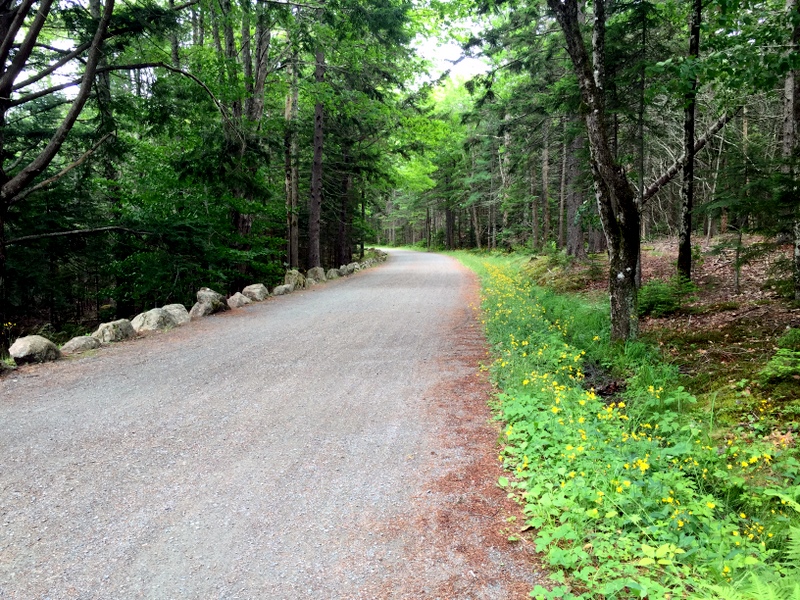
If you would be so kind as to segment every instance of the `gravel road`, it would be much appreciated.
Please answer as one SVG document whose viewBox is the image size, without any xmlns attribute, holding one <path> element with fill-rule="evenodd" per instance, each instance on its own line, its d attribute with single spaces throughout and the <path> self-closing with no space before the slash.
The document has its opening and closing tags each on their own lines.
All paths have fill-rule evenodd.
<svg viewBox="0 0 800 600">
<path fill-rule="evenodd" d="M 87 357 L 22 368 L 0 380 L 0 599 L 239 598 L 243 599 L 508 598 L 534 584 L 528 549 L 487 538 L 512 508 L 502 504 L 503 495 L 490 497 L 497 474 L 471 453 L 497 454 L 485 409 L 486 387 L 454 389 L 452 382 L 474 380 L 482 347 L 467 301 L 476 301 L 474 277 L 449 257 L 393 250 L 387 263 L 354 276 L 105 349 Z M 473 506 L 459 517 L 457 504 Z"/>
</svg>

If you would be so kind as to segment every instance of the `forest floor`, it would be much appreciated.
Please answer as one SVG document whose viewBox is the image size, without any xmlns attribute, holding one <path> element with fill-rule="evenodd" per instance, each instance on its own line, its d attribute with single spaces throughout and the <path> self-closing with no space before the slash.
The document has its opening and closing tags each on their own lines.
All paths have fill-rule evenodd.
<svg viewBox="0 0 800 600">
<path fill-rule="evenodd" d="M 800 430 L 800 381 L 794 380 L 777 385 L 768 385 L 759 381 L 759 373 L 776 352 L 776 341 L 790 328 L 800 328 L 800 306 L 790 298 L 791 278 L 789 269 L 792 251 L 791 245 L 770 245 L 760 237 L 750 236 L 743 239 L 741 244 L 749 253 L 740 271 L 738 286 L 736 280 L 735 237 L 725 238 L 701 239 L 693 267 L 693 280 L 697 288 L 685 295 L 677 312 L 660 317 L 646 316 L 641 319 L 642 335 L 661 347 L 667 360 L 677 365 L 684 376 L 683 385 L 698 398 L 698 409 L 712 401 L 720 424 L 740 429 L 739 433 L 770 433 L 780 439 L 781 443 L 793 445 Z M 675 272 L 677 257 L 677 240 L 673 237 L 644 242 L 642 256 L 642 280 L 644 285 L 655 280 L 669 280 Z M 583 289 L 604 295 L 607 284 L 604 257 L 595 257 L 576 267 L 583 275 Z"/>
</svg>

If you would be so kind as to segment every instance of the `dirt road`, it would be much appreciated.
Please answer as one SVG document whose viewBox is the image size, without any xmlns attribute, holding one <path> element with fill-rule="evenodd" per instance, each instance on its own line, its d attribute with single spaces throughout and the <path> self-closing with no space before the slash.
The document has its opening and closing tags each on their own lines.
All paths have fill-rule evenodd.
<svg viewBox="0 0 800 600">
<path fill-rule="evenodd" d="M 108 348 L 90 357 L 24 368 L 0 380 L 0 599 L 239 598 L 243 599 L 522 598 L 535 582 L 528 545 L 507 543 L 504 518 L 515 510 L 496 486 L 496 432 L 487 422 L 487 383 L 475 374 L 485 349 L 469 303 L 477 303 L 475 278 L 449 257 L 395 250 L 385 265 L 321 286 Z"/>
</svg>

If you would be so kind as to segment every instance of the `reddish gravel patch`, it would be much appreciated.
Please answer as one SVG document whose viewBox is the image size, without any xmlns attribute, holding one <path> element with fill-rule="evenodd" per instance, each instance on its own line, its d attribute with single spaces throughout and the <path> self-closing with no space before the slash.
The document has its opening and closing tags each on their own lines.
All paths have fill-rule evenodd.
<svg viewBox="0 0 800 600">
<path fill-rule="evenodd" d="M 521 507 L 497 486 L 497 480 L 504 472 L 497 459 L 500 428 L 493 419 L 487 403 L 494 391 L 486 373 L 478 368 L 488 359 L 488 349 L 477 309 L 480 303 L 478 279 L 469 271 L 470 285 L 464 290 L 462 306 L 453 316 L 450 349 L 440 361 L 439 368 L 449 374 L 447 382 L 432 389 L 428 395 L 430 420 L 441 423 L 439 441 L 441 452 L 429 458 L 440 465 L 431 471 L 441 473 L 443 464 L 451 467 L 443 474 L 431 480 L 426 493 L 417 499 L 412 511 L 404 518 L 381 528 L 386 536 L 403 540 L 405 565 L 389 576 L 383 591 L 373 590 L 362 596 L 384 599 L 438 598 L 443 599 L 525 599 L 536 584 L 547 585 L 547 573 L 535 551 L 530 533 L 523 533 L 524 517 Z M 507 540 L 512 535 L 521 539 L 515 542 Z"/>
</svg>

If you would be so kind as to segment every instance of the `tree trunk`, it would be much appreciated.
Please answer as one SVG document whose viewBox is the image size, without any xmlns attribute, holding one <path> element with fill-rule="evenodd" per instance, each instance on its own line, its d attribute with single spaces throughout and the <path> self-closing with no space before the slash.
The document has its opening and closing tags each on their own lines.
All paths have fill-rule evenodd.
<svg viewBox="0 0 800 600">
<path fill-rule="evenodd" d="M 782 171 L 791 187 L 792 196 L 795 200 L 793 219 L 793 260 L 794 294 L 795 300 L 800 301 L 800 206 L 796 201 L 798 194 L 798 164 L 800 164 L 800 142 L 798 138 L 800 126 L 800 70 L 795 69 L 786 74 L 784 89 L 784 98 L 782 148 L 782 156 L 783 160 Z M 790 52 L 795 53 L 800 52 L 800 3 L 796 0 L 786 0 L 786 9 L 788 14 L 794 18 L 794 24 L 791 37 Z"/>
<path fill-rule="evenodd" d="M 584 244 L 585 235 L 579 217 L 579 212 L 585 200 L 580 180 L 580 166 L 579 153 L 584 150 L 586 142 L 584 135 L 580 132 L 572 140 L 569 147 L 567 167 L 568 175 L 566 211 L 567 239 L 566 246 L 568 255 L 583 259 L 586 255 Z"/>
<path fill-rule="evenodd" d="M 480 251 L 481 249 L 481 229 L 478 216 L 477 208 L 474 202 L 471 206 L 471 210 L 473 223 L 473 227 L 477 249 Z"/>
<path fill-rule="evenodd" d="M 474 235 L 477 249 L 481 251 L 481 231 L 477 208 L 477 201 L 475 200 L 471 205 L 471 214 L 472 218 Z M 470 175 L 471 182 L 474 178 L 475 172 L 475 160 L 474 149 L 470 153 L 471 170 Z M 471 192 L 475 183 L 470 183 L 470 190 Z"/>
<path fill-rule="evenodd" d="M 445 227 L 446 249 L 452 251 L 455 247 L 454 239 L 455 223 L 455 215 L 453 209 L 447 205 L 445 208 Z"/>
<path fill-rule="evenodd" d="M 684 153 L 686 160 L 683 168 L 681 194 L 682 201 L 681 208 L 681 216 L 679 224 L 679 242 L 677 266 L 678 274 L 687 280 L 691 280 L 692 260 L 692 246 L 691 242 L 692 228 L 692 216 L 694 200 L 695 132 L 695 124 L 697 77 L 693 76 L 688 90 L 684 98 L 685 105 L 684 114 Z M 700 31 L 702 4 L 702 0 L 693 0 L 690 22 L 689 57 L 690 61 L 696 61 L 699 55 Z"/>
<path fill-rule="evenodd" d="M 541 200 L 542 206 L 542 246 L 547 246 L 550 235 L 550 213 L 549 190 L 549 139 L 550 119 L 546 118 L 543 123 L 543 134 L 542 157 L 541 171 L 542 175 L 542 196 Z"/>
<path fill-rule="evenodd" d="M 365 252 L 366 220 L 366 204 L 365 206 L 366 196 L 365 183 L 362 178 L 361 183 L 361 224 L 360 247 L 360 260 L 364 259 Z"/>
<path fill-rule="evenodd" d="M 285 188 L 287 223 L 287 263 L 291 269 L 299 268 L 299 236 L 298 215 L 299 185 L 297 135 L 296 126 L 298 111 L 298 86 L 296 64 L 294 57 L 290 63 L 291 75 L 290 91 L 287 97 L 285 115 L 286 129 L 284 139 L 285 165 Z M 263 110 L 263 98 L 260 104 Z"/>
<path fill-rule="evenodd" d="M 535 176 L 536 168 L 532 159 L 531 163 L 530 174 L 531 213 L 532 250 L 537 251 L 540 246 L 540 241 L 539 234 L 540 230 L 539 226 L 538 199 L 536 195 L 536 183 Z"/>
<path fill-rule="evenodd" d="M 308 233 L 309 239 L 308 262 L 308 268 L 321 266 L 320 247 L 320 225 L 323 188 L 323 153 L 324 131 L 324 104 L 319 100 L 315 106 L 313 145 L 313 157 L 311 181 L 311 195 L 309 205 L 309 224 Z M 315 57 L 315 80 L 318 85 L 324 83 L 325 71 L 325 56 L 323 50 L 317 50 Z"/>
<path fill-rule="evenodd" d="M 335 246 L 336 264 L 349 264 L 352 260 L 352 248 L 349 233 L 349 227 L 351 196 L 353 185 L 353 177 L 350 171 L 352 167 L 350 154 L 348 149 L 345 146 L 342 150 L 343 156 L 343 168 L 344 172 L 341 182 L 341 194 L 339 200 L 339 206 L 337 222 L 337 233 Z M 412 227 L 412 245 L 414 232 Z"/>
<path fill-rule="evenodd" d="M 561 165 L 560 191 L 559 196 L 558 225 L 558 249 L 564 249 L 566 244 L 565 227 L 566 188 L 567 176 L 567 154 L 568 150 L 567 139 L 567 120 L 564 118 L 563 125 L 562 156 Z"/>
<path fill-rule="evenodd" d="M 173 30 L 169 35 L 171 50 L 171 57 L 172 63 L 176 68 L 180 68 L 179 43 L 177 30 Z M 170 9 L 174 10 L 175 7 L 174 0 L 169 0 L 168 5 Z"/>
<path fill-rule="evenodd" d="M 568 50 L 578 81 L 586 111 L 585 117 L 590 149 L 592 170 L 599 212 L 608 244 L 609 264 L 609 283 L 611 302 L 611 336 L 615 341 L 636 338 L 638 330 L 636 272 L 640 253 L 640 227 L 639 214 L 634 192 L 623 169 L 614 161 L 605 124 L 604 93 L 603 89 L 605 60 L 605 0 L 596 0 L 594 4 L 595 17 L 592 40 L 593 51 L 591 60 L 584 44 L 580 25 L 577 0 L 548 0 L 548 5 L 554 13 L 565 35 Z"/>
</svg>

